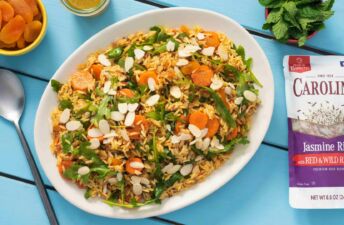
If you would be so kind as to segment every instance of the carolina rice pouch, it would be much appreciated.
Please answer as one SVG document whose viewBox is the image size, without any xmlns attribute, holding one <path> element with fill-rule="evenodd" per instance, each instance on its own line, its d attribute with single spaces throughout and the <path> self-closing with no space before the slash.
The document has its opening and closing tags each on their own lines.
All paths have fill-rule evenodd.
<svg viewBox="0 0 344 225">
<path fill-rule="evenodd" d="M 288 116 L 289 174 L 290 175 L 289 188 L 289 199 L 290 205 L 294 208 L 344 208 L 344 56 L 285 56 L 283 62 L 285 79 L 286 97 Z"/>
</svg>

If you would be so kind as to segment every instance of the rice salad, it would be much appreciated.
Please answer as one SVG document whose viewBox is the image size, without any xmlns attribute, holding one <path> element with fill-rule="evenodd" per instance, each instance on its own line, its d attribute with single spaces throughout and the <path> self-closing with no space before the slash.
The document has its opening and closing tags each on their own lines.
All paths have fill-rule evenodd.
<svg viewBox="0 0 344 225">
<path fill-rule="evenodd" d="M 260 103 L 258 89 L 261 85 L 251 70 L 252 59 L 245 56 L 244 48 L 236 45 L 223 33 L 204 30 L 200 27 L 189 28 L 185 26 L 174 28 L 154 26 L 147 32 L 138 32 L 115 41 L 107 48 L 91 54 L 84 63 L 72 74 L 67 82 L 63 84 L 56 80 L 51 80 L 51 86 L 57 93 L 58 105 L 51 115 L 53 129 L 51 149 L 57 160 L 57 168 L 62 177 L 85 189 L 85 198 L 98 197 L 111 206 L 131 208 L 159 202 L 203 180 L 226 161 L 237 144 L 248 144 L 247 136 L 250 126 L 250 121 Z"/>
</svg>

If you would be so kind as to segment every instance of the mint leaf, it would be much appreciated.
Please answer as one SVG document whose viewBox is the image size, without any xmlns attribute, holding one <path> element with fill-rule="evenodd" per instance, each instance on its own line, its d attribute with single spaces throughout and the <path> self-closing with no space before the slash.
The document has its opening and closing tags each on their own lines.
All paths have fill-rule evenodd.
<svg viewBox="0 0 344 225">
<path fill-rule="evenodd" d="M 259 0 L 259 3 L 267 8 L 276 8 L 281 6 L 284 2 L 284 0 Z"/>
<path fill-rule="evenodd" d="M 328 0 L 326 1 L 321 3 L 320 8 L 321 10 L 325 10 L 326 11 L 331 9 L 335 1 L 336 0 Z"/>
<path fill-rule="evenodd" d="M 272 31 L 274 34 L 277 40 L 281 40 L 285 39 L 288 35 L 288 24 L 283 20 L 285 19 L 280 19 L 277 23 L 273 25 L 272 30 Z"/>
<path fill-rule="evenodd" d="M 275 9 L 271 10 L 271 11 L 268 16 L 266 20 L 266 23 L 276 23 L 281 19 L 283 10 L 282 8 L 280 9 Z"/>
</svg>

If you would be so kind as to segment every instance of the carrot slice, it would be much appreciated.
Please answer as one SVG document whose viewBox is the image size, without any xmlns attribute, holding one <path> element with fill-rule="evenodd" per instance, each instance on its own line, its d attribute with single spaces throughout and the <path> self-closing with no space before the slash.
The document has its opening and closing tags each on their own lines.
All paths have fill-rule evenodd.
<svg viewBox="0 0 344 225">
<path fill-rule="evenodd" d="M 189 123 L 194 125 L 198 127 L 200 129 L 204 129 L 207 125 L 208 121 L 208 117 L 207 114 L 204 113 L 199 111 L 194 111 L 196 112 L 191 113 L 189 119 Z"/>
<path fill-rule="evenodd" d="M 175 133 L 178 134 L 180 133 L 178 132 L 180 132 L 182 128 L 184 128 L 187 122 L 187 116 L 183 115 L 181 117 L 180 115 L 180 120 L 177 120 L 175 126 Z"/>
<path fill-rule="evenodd" d="M 215 47 L 215 48 L 219 46 L 220 42 L 219 38 L 217 33 L 213 32 L 206 32 L 205 35 L 206 35 L 205 40 L 205 47 Z"/>
<path fill-rule="evenodd" d="M 218 90 L 218 94 L 220 95 L 221 99 L 224 103 L 225 104 L 227 109 L 229 109 L 229 103 L 228 103 L 226 95 L 225 90 L 226 89 L 222 88 Z"/>
<path fill-rule="evenodd" d="M 0 9 L 2 17 L 2 20 L 6 22 L 7 22 L 14 17 L 14 10 L 13 8 L 8 2 L 4 1 L 0 1 Z"/>
<path fill-rule="evenodd" d="M 157 84 L 158 82 L 158 80 L 156 72 L 151 70 L 147 70 L 149 71 L 142 72 L 140 75 L 138 83 L 140 85 L 147 85 L 148 81 L 149 78 L 153 78 Z"/>
<path fill-rule="evenodd" d="M 131 158 L 126 161 L 126 171 L 130 174 L 137 174 L 135 173 L 140 172 L 144 169 L 142 168 L 134 168 L 130 165 L 132 162 L 143 163 L 141 159 L 136 157 L 132 158 Z"/>
<path fill-rule="evenodd" d="M 220 124 L 218 119 L 216 118 L 212 118 L 214 119 L 209 119 L 207 124 L 208 132 L 206 136 L 207 137 L 212 138 L 217 132 L 219 128 Z"/>
<path fill-rule="evenodd" d="M 111 163 L 113 166 L 117 166 L 122 164 L 122 160 L 121 160 L 117 158 L 113 158 Z"/>
<path fill-rule="evenodd" d="M 227 140 L 231 140 L 237 137 L 238 133 L 238 128 L 236 128 L 238 127 L 234 128 L 232 132 L 227 135 Z"/>
<path fill-rule="evenodd" d="M 71 167 L 71 166 L 73 162 L 72 160 L 68 159 L 64 160 L 63 160 L 57 165 L 58 169 L 59 172 L 61 176 L 63 176 L 63 172 L 70 167 Z"/>
<path fill-rule="evenodd" d="M 148 130 L 149 124 L 149 122 L 144 116 L 140 115 L 136 115 L 133 123 L 133 127 L 128 129 L 127 130 L 129 134 L 130 139 L 135 140 L 139 140 L 140 138 L 142 127 L 143 125 L 143 129 Z"/>
<path fill-rule="evenodd" d="M 209 67 L 205 65 L 202 65 L 195 71 L 191 74 L 191 77 L 193 81 L 196 85 L 203 86 L 209 86 L 212 82 L 212 78 L 214 74 L 213 70 Z"/>
<path fill-rule="evenodd" d="M 89 72 L 85 71 L 77 71 L 72 75 L 71 80 L 71 84 L 73 88 L 73 89 L 83 91 L 85 91 L 89 89 L 93 89 L 95 84 L 95 81 L 93 77 Z"/>
<path fill-rule="evenodd" d="M 135 96 L 135 92 L 130 89 L 126 88 L 122 89 L 121 88 L 118 92 L 119 95 L 122 96 L 131 98 Z"/>
<path fill-rule="evenodd" d="M 99 80 L 101 76 L 101 72 L 103 68 L 104 67 L 100 64 L 93 64 L 91 67 L 91 71 L 93 75 L 96 80 Z"/>
<path fill-rule="evenodd" d="M 196 61 L 192 61 L 190 62 L 186 65 L 181 67 L 181 72 L 186 75 L 190 75 L 191 74 L 195 71 L 200 67 L 200 64 Z"/>
<path fill-rule="evenodd" d="M 181 32 L 187 33 L 188 35 L 189 31 L 189 28 L 185 25 L 181 25 L 180 28 Z"/>
</svg>

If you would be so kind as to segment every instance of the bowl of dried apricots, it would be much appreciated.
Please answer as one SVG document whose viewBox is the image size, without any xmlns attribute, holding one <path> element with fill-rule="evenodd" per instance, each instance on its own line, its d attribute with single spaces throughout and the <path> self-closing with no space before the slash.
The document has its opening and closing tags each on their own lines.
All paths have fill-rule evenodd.
<svg viewBox="0 0 344 225">
<path fill-rule="evenodd" d="M 45 8 L 41 0 L 0 0 L 0 55 L 15 56 L 21 55 L 29 52 L 35 48 L 42 40 L 45 34 L 47 26 L 47 16 Z"/>
</svg>

